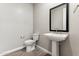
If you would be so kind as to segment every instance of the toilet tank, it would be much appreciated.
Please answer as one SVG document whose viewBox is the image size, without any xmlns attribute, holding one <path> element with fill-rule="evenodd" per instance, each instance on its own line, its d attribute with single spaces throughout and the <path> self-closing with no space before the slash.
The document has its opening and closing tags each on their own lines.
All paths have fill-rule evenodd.
<svg viewBox="0 0 79 59">
<path fill-rule="evenodd" d="M 37 41 L 39 37 L 39 33 L 34 33 L 33 36 L 33 40 L 36 41 Z"/>
</svg>

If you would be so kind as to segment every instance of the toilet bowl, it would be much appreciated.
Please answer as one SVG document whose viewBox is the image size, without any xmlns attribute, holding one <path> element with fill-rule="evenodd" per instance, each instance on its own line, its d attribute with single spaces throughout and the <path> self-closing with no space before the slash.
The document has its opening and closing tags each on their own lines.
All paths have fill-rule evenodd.
<svg viewBox="0 0 79 59">
<path fill-rule="evenodd" d="M 38 33 L 34 33 L 32 37 L 33 37 L 33 39 L 29 39 L 24 42 L 25 43 L 26 51 L 26 52 L 30 52 L 34 50 L 35 50 L 36 43 L 37 39 L 38 41 L 39 35 Z"/>
</svg>

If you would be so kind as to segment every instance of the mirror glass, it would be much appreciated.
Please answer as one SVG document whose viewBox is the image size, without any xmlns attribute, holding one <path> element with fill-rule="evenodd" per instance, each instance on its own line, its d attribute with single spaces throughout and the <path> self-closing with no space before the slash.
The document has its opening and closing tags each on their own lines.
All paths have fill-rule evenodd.
<svg viewBox="0 0 79 59">
<path fill-rule="evenodd" d="M 59 31 L 68 32 L 68 5 L 69 4 L 66 3 L 62 4 L 50 9 L 50 31 Z"/>
</svg>

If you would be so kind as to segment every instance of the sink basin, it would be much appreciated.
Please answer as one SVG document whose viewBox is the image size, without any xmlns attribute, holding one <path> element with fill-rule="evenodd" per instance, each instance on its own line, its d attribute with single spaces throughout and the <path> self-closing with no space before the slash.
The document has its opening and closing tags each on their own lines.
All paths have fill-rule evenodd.
<svg viewBox="0 0 79 59">
<path fill-rule="evenodd" d="M 68 33 L 45 33 L 44 35 L 50 39 L 50 40 L 57 41 L 61 41 L 65 40 L 68 36 Z"/>
</svg>

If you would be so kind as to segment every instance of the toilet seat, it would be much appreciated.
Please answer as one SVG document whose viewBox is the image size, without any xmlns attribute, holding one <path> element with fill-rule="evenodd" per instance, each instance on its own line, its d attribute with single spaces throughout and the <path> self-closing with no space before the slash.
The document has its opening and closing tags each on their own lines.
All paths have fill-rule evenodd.
<svg viewBox="0 0 79 59">
<path fill-rule="evenodd" d="M 26 40 L 25 43 L 26 45 L 30 45 L 34 43 L 34 40 Z"/>
</svg>

